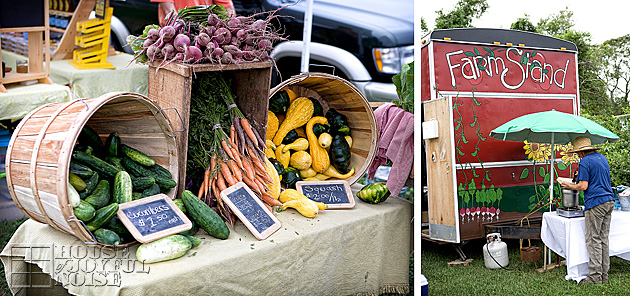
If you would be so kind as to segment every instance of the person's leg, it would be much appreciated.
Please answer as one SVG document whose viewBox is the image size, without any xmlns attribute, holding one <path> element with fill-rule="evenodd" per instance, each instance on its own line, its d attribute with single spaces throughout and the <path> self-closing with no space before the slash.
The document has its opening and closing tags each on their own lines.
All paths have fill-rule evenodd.
<svg viewBox="0 0 630 296">
<path fill-rule="evenodd" d="M 602 279 L 602 283 L 608 282 L 608 273 L 610 265 L 609 246 L 609 237 L 611 218 L 612 211 L 614 207 L 614 202 L 610 201 L 602 205 L 605 212 L 604 218 L 602 222 L 601 234 L 602 242 L 602 273 L 601 277 Z"/>
<path fill-rule="evenodd" d="M 585 212 L 585 239 L 587 251 L 589 255 L 589 261 L 588 265 L 589 275 L 585 280 L 588 282 L 598 283 L 602 283 L 602 240 L 601 233 L 602 223 L 604 216 L 604 212 L 600 204 L 586 211 Z"/>
</svg>

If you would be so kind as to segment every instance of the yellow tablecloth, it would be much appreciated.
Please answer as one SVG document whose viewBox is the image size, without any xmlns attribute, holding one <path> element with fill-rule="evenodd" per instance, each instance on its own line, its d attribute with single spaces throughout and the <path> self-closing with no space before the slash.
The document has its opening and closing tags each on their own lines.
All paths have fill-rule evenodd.
<svg viewBox="0 0 630 296">
<path fill-rule="evenodd" d="M 276 214 L 283 227 L 264 241 L 258 241 L 239 221 L 227 240 L 220 240 L 210 237 L 201 229 L 195 236 L 202 238 L 202 244 L 176 260 L 144 265 L 137 263 L 135 253 L 137 245 L 124 251 L 101 253 L 98 248 L 88 247 L 73 236 L 55 230 L 47 225 L 28 220 L 16 232 L 0 255 L 4 265 L 8 283 L 15 294 L 25 293 L 29 285 L 40 284 L 39 293 L 47 293 L 55 283 L 50 277 L 61 283 L 71 294 L 84 295 L 328 295 L 377 294 L 388 291 L 407 292 L 413 211 L 411 203 L 399 198 L 391 198 L 382 204 L 370 205 L 358 200 L 354 209 L 322 211 L 315 219 L 305 218 L 292 209 Z M 37 267 L 26 262 L 37 265 L 45 274 L 37 274 Z"/>
<path fill-rule="evenodd" d="M 59 60 L 50 62 L 50 72 L 49 77 L 55 83 L 65 85 L 70 85 L 72 90 L 81 98 L 94 98 L 109 92 L 134 92 L 146 95 L 148 91 L 148 66 L 141 65 L 133 63 L 128 66 L 129 62 L 134 58 L 131 54 L 121 53 L 107 57 L 107 61 L 116 67 L 116 69 L 95 69 L 81 70 L 77 69 L 68 63 L 68 60 Z M 26 57 L 4 50 L 2 52 L 2 58 L 8 66 L 15 68 L 15 59 L 23 59 Z"/>
<path fill-rule="evenodd" d="M 37 84 L 26 86 L 17 83 L 6 85 L 7 93 L 0 92 L 0 120 L 15 119 L 21 119 L 30 112 L 42 105 L 49 103 L 69 102 L 72 98 L 70 90 L 67 86 L 56 84 Z"/>
</svg>

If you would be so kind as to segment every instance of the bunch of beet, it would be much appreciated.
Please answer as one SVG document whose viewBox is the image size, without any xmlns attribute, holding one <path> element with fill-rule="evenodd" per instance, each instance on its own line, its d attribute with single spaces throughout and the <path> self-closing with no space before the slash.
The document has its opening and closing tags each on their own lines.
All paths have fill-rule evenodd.
<svg viewBox="0 0 630 296">
<path fill-rule="evenodd" d="M 262 61 L 270 60 L 269 54 L 273 47 L 274 42 L 285 39 L 279 31 L 273 28 L 269 21 L 277 17 L 276 11 L 261 13 L 247 17 L 241 16 L 229 16 L 221 11 L 217 13 L 205 6 L 197 6 L 180 10 L 178 14 L 173 13 L 168 18 L 164 27 L 153 25 L 147 26 L 143 35 L 138 37 L 132 36 L 128 37 L 127 41 L 132 47 L 135 53 L 133 61 L 143 64 L 147 62 L 160 62 L 158 69 L 175 61 L 191 64 L 200 63 L 236 64 L 245 62 Z M 200 10 L 204 12 L 207 17 L 200 20 L 199 15 Z M 195 11 L 194 18 L 186 16 L 191 15 L 191 10 Z"/>
</svg>

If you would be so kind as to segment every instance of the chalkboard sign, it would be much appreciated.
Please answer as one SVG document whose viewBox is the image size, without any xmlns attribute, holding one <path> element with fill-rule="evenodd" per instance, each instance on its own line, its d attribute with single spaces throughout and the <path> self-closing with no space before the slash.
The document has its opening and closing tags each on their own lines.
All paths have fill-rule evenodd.
<svg viewBox="0 0 630 296">
<path fill-rule="evenodd" d="M 328 205 L 328 209 L 353 208 L 355 204 L 354 198 L 348 182 L 344 180 L 334 180 L 330 181 L 300 181 L 296 182 L 296 189 L 310 199 Z"/>
<path fill-rule="evenodd" d="M 262 240 L 267 238 L 281 227 L 279 220 L 272 214 L 262 202 L 251 190 L 244 182 L 239 182 L 221 191 L 220 195 L 223 200 L 252 233 L 257 239 Z"/>
<path fill-rule="evenodd" d="M 0 0 L 0 28 L 15 28 L 45 26 L 45 6 L 47 2 L 40 0 L 26 0 L 12 1 Z"/>
<path fill-rule="evenodd" d="M 136 240 L 143 243 L 149 242 L 174 234 L 191 229 L 192 223 L 171 199 L 166 194 L 158 194 L 152 196 L 125 203 L 120 204 L 117 214 L 120 219 Z"/>
</svg>

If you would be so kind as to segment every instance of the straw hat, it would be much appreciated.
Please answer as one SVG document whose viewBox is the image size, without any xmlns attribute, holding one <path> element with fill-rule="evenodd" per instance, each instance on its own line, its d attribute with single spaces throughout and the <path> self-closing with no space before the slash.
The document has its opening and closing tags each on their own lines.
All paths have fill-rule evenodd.
<svg viewBox="0 0 630 296">
<path fill-rule="evenodd" d="M 566 152 L 571 153 L 573 153 L 581 151 L 585 151 L 598 150 L 601 148 L 597 147 L 592 147 L 590 138 L 586 137 L 577 137 L 573 142 L 573 149 L 572 149 Z"/>
</svg>

